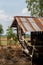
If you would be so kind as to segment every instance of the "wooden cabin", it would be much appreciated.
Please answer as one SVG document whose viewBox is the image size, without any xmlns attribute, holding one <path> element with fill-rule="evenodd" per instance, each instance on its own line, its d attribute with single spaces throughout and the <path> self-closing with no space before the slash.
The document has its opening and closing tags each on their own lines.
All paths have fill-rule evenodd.
<svg viewBox="0 0 43 65">
<path fill-rule="evenodd" d="M 12 27 L 16 28 L 17 32 L 18 38 L 19 40 L 22 36 L 23 35 L 28 32 L 37 31 L 43 31 L 43 18 L 39 18 L 26 16 L 14 16 L 14 19 L 11 25 L 11 27 Z"/>
<path fill-rule="evenodd" d="M 15 16 L 13 22 L 12 22 L 11 27 L 13 27 L 16 28 L 17 32 L 18 39 L 20 42 L 23 48 L 25 49 L 24 51 L 26 52 L 26 54 L 29 54 L 29 51 L 31 51 L 31 49 L 34 49 L 32 50 L 32 65 L 34 65 L 34 62 L 36 62 L 37 65 L 39 63 L 40 65 L 42 64 L 40 64 L 41 63 L 43 62 L 42 60 L 43 60 L 43 52 L 42 49 L 43 49 L 43 39 L 42 38 L 43 38 L 43 17 L 40 18 L 37 18 L 37 17 L 29 17 L 29 16 Z M 33 45 L 33 47 L 31 48 L 30 46 L 28 50 L 28 45 L 26 44 L 26 41 L 24 41 L 24 35 L 25 35 L 25 33 L 30 32 L 31 33 L 31 45 Z M 37 52 L 36 50 L 38 50 Z M 39 63 L 40 60 L 40 63 Z M 34 43 L 36 43 L 34 44 Z M 41 38 L 40 38 L 41 37 Z M 40 44 L 39 43 L 40 43 Z M 41 50 L 41 51 L 40 51 Z M 42 54 L 41 53 L 42 53 Z M 39 60 L 39 61 L 38 61 Z"/>
</svg>

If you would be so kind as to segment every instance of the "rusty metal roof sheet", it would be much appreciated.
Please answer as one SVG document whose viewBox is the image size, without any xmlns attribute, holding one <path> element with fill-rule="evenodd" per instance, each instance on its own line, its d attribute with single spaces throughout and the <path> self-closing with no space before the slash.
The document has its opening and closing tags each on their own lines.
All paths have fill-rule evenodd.
<svg viewBox="0 0 43 65">
<path fill-rule="evenodd" d="M 43 17 L 41 18 L 32 17 L 24 16 L 17 16 L 13 18 L 16 18 L 17 21 L 20 26 L 23 30 L 25 32 L 38 31 L 43 31 Z"/>
</svg>

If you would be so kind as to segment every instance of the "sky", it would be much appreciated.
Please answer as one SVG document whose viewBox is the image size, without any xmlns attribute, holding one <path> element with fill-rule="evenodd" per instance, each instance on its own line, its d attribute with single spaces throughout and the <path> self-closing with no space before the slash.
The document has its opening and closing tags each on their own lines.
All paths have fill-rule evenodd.
<svg viewBox="0 0 43 65">
<path fill-rule="evenodd" d="M 27 0 L 0 0 L 0 24 L 4 25 L 3 26 L 4 32 L 4 34 L 6 34 L 6 30 L 8 27 L 9 26 L 12 24 L 14 17 L 15 16 L 30 16 L 30 12 L 28 12 L 28 10 L 26 6 L 27 6 L 26 1 Z"/>
</svg>

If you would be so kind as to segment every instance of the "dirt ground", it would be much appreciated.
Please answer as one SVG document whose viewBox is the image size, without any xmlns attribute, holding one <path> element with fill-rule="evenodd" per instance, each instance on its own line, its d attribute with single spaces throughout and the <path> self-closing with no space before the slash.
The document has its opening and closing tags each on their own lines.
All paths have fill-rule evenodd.
<svg viewBox="0 0 43 65">
<path fill-rule="evenodd" d="M 0 65 L 31 65 L 31 62 L 27 56 L 23 53 L 20 45 L 18 46 L 3 46 L 1 47 L 0 45 Z"/>
</svg>

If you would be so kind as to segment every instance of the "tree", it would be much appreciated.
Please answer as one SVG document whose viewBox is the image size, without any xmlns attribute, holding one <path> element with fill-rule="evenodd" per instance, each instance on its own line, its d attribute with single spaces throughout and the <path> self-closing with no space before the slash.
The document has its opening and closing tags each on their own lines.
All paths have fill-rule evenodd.
<svg viewBox="0 0 43 65">
<path fill-rule="evenodd" d="M 3 27 L 0 23 L 0 46 L 1 44 L 1 36 L 3 32 Z"/>
<path fill-rule="evenodd" d="M 30 11 L 32 16 L 41 17 L 43 17 L 43 0 L 26 0 L 28 11 Z"/>
<path fill-rule="evenodd" d="M 10 41 L 9 45 L 11 42 L 11 38 L 15 41 L 13 42 L 17 42 L 17 37 L 15 33 L 13 32 L 13 28 L 9 27 L 8 26 L 7 33 L 7 37 L 9 41 L 10 39 Z"/>
</svg>

